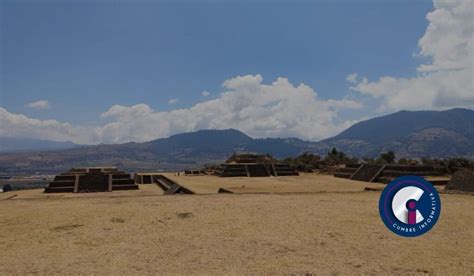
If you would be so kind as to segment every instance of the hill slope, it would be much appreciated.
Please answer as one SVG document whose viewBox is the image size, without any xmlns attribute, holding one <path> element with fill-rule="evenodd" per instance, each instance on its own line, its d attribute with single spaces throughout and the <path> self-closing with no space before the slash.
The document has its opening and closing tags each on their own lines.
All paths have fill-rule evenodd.
<svg viewBox="0 0 474 276">
<path fill-rule="evenodd" d="M 474 111 L 466 109 L 453 109 L 445 111 L 403 111 L 361 122 L 354 125 L 335 137 L 319 142 L 313 150 L 320 152 L 332 147 L 336 147 L 353 156 L 361 157 L 365 156 L 370 157 L 376 156 L 381 152 L 389 150 L 395 151 L 398 157 L 420 157 L 429 156 L 433 157 L 474 156 Z"/>
</svg>

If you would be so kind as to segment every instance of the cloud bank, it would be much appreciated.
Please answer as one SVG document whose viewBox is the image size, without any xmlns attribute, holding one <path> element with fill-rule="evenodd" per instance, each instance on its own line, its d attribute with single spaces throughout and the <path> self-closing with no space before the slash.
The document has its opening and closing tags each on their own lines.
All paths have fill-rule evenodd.
<svg viewBox="0 0 474 276">
<path fill-rule="evenodd" d="M 380 100 L 380 106 L 379 111 L 390 111 L 404 109 L 414 110 L 419 109 L 444 109 L 454 107 L 474 108 L 474 80 L 473 76 L 474 54 L 474 0 L 456 0 L 444 1 L 434 0 L 435 10 L 427 14 L 429 24 L 423 37 L 419 40 L 420 56 L 429 58 L 430 62 L 421 65 L 417 68 L 418 76 L 411 78 L 400 78 L 385 76 L 376 81 L 370 81 L 366 78 L 359 78 L 356 82 L 357 74 L 351 74 L 347 79 L 352 85 L 350 89 Z"/>
<path fill-rule="evenodd" d="M 361 104 L 350 99 L 330 100 L 320 99 L 315 91 L 310 87 L 304 84 L 294 85 L 286 78 L 279 78 L 270 84 L 264 84 L 262 75 L 248 75 L 234 77 L 223 82 L 224 91 L 217 98 L 199 103 L 187 109 L 179 109 L 168 111 L 156 111 L 146 104 L 139 104 L 131 106 L 114 105 L 100 116 L 109 119 L 111 122 L 101 126 L 78 126 L 54 120 L 40 120 L 27 117 L 21 114 L 14 114 L 0 107 L 0 130 L 1 136 L 26 136 L 59 141 L 69 140 L 81 144 L 136 142 L 148 141 L 178 133 L 203 129 L 219 129 L 236 128 L 254 137 L 296 137 L 312 140 L 317 140 L 331 136 L 351 125 L 352 121 L 343 121 L 338 119 L 338 112 L 341 110 L 361 108 Z"/>
</svg>

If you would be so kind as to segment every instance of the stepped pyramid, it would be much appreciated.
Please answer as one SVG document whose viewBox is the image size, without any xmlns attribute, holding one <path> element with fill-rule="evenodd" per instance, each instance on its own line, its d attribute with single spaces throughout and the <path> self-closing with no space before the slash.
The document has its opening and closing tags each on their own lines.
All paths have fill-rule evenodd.
<svg viewBox="0 0 474 276">
<path fill-rule="evenodd" d="M 345 167 L 340 169 L 334 173 L 335 177 L 349 178 L 349 179 L 368 182 L 378 182 L 387 183 L 400 176 L 408 175 L 423 176 L 441 176 L 446 174 L 446 168 L 423 165 L 411 165 L 389 164 L 382 165 L 380 164 L 349 164 Z"/>
<path fill-rule="evenodd" d="M 257 177 L 280 176 L 286 176 L 299 175 L 297 171 L 291 168 L 289 165 L 281 163 L 269 156 L 254 154 L 234 154 L 223 164 L 216 170 L 215 174 L 222 177 Z"/>
<path fill-rule="evenodd" d="M 102 192 L 118 190 L 133 190 L 138 189 L 138 185 L 131 179 L 130 174 L 120 171 L 114 167 L 87 167 L 83 168 L 71 168 L 68 172 L 55 176 L 54 180 L 50 182 L 47 188 L 46 187 L 44 193 L 52 193 L 71 192 L 75 193 L 82 192 Z"/>
</svg>

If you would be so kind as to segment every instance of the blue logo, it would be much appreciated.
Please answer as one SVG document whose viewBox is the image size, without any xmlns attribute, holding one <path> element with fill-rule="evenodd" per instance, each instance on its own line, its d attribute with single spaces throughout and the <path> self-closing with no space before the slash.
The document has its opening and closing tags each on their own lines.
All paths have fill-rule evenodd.
<svg viewBox="0 0 474 276">
<path fill-rule="evenodd" d="M 438 220 L 441 210 L 441 205 L 440 198 L 438 193 L 431 183 L 420 177 L 414 176 L 404 176 L 395 179 L 386 186 L 381 195 L 379 203 L 379 209 L 380 215 L 386 227 L 396 234 L 405 237 L 414 237 L 422 235 L 431 230 Z"/>
</svg>

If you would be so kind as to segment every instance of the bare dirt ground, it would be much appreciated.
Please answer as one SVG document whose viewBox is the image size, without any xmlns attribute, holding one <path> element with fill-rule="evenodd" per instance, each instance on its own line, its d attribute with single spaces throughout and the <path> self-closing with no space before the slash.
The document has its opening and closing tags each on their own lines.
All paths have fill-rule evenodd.
<svg viewBox="0 0 474 276">
<path fill-rule="evenodd" d="M 386 186 L 378 183 L 369 183 L 333 177 L 332 175 L 312 174 L 305 174 L 303 173 L 298 176 L 268 177 L 225 177 L 225 178 L 213 176 L 187 176 L 183 175 L 177 176 L 169 172 L 166 176 L 198 194 L 216 193 L 220 187 L 227 189 L 235 193 L 297 193 L 320 192 L 353 191 L 362 191 L 365 187 L 378 188 L 382 188 Z"/>
<path fill-rule="evenodd" d="M 37 191 L 21 191 L 2 194 L 0 201 L 0 274 L 235 274 L 341 274 L 411 274 L 474 275 L 474 195 L 442 194 L 442 213 L 437 225 L 426 235 L 416 238 L 402 238 L 394 235 L 383 225 L 378 214 L 379 192 L 343 191 L 331 191 L 320 176 L 308 176 L 320 189 L 313 188 L 309 193 L 269 194 L 224 194 L 160 196 L 153 185 L 141 185 L 141 191 L 132 191 L 62 196 L 39 196 Z M 349 190 L 354 188 L 353 181 L 341 180 L 341 190 L 345 183 Z M 18 195 L 10 200 L 3 195 Z M 255 179 L 246 179 L 249 186 Z M 361 188 L 368 183 L 359 182 Z"/>
</svg>

